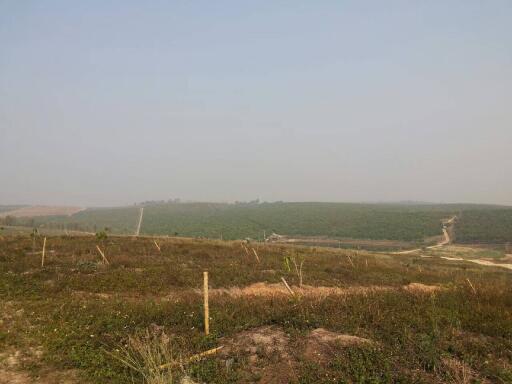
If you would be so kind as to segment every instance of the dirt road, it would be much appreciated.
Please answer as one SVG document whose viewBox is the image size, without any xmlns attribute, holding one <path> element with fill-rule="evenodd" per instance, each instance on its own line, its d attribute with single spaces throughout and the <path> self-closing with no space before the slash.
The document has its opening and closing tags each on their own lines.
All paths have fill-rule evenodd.
<svg viewBox="0 0 512 384">
<path fill-rule="evenodd" d="M 443 230 L 444 239 L 440 242 L 438 244 L 426 247 L 426 249 L 434 249 L 442 247 L 449 244 L 451 241 L 450 234 L 449 236 L 448 228 L 452 227 L 457 216 L 453 216 L 453 217 L 443 222 L 442 232 Z M 417 252 L 422 250 L 422 248 L 419 248 L 415 249 L 404 251 L 394 252 L 390 254 L 409 254 Z"/>
</svg>

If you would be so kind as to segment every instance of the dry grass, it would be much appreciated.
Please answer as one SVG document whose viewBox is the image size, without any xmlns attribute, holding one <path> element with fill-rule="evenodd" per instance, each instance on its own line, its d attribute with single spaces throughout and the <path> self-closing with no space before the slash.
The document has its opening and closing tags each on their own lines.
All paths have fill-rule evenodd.
<svg viewBox="0 0 512 384">
<path fill-rule="evenodd" d="M 121 345 L 115 353 L 111 353 L 112 356 L 141 377 L 144 384 L 173 384 L 173 374 L 171 369 L 160 369 L 162 365 L 174 362 L 170 339 L 163 331 L 157 332 L 146 330 L 129 337 L 125 345 Z"/>
</svg>

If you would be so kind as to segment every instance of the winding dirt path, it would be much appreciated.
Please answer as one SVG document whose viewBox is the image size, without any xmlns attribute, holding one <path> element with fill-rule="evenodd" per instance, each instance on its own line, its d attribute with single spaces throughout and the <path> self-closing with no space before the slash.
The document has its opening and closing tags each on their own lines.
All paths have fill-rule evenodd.
<svg viewBox="0 0 512 384">
<path fill-rule="evenodd" d="M 443 231 L 444 239 L 435 245 L 429 246 L 425 248 L 427 249 L 434 249 L 442 247 L 446 245 L 450 244 L 451 240 L 448 230 L 448 228 L 452 227 L 457 217 L 455 216 L 454 216 L 449 219 L 443 222 L 442 233 Z M 423 249 L 421 248 L 417 248 L 415 249 L 404 251 L 394 252 L 390 253 L 395 255 L 402 254 L 409 254 L 421 251 Z"/>
<path fill-rule="evenodd" d="M 512 270 L 512 263 L 497 263 L 490 260 L 482 259 L 473 259 L 457 257 L 440 256 L 441 259 L 452 261 L 463 261 L 473 263 L 484 266 L 504 268 L 507 269 Z M 448 230 L 452 228 L 455 220 L 456 220 L 456 215 L 451 218 L 443 222 L 443 226 L 442 231 L 443 231 L 444 239 L 437 244 L 432 246 L 426 247 L 426 249 L 435 249 L 443 247 L 450 244 L 451 240 L 450 235 Z M 391 254 L 409 254 L 421 251 L 423 249 L 419 248 L 418 249 L 396 252 Z M 506 255 L 504 258 L 508 260 Z M 427 256 L 421 256 L 424 257 L 429 257 Z"/>
</svg>

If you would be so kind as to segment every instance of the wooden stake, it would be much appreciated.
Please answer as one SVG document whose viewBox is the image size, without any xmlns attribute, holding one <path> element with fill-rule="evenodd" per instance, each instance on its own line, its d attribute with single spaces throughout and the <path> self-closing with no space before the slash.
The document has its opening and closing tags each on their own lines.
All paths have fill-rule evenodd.
<svg viewBox="0 0 512 384">
<path fill-rule="evenodd" d="M 294 291 L 292 290 L 286 281 L 284 277 L 281 277 L 281 279 L 285 286 L 289 292 L 290 294 L 295 295 Z"/>
<path fill-rule="evenodd" d="M 258 262 L 259 264 L 260 262 L 260 260 L 256 250 L 253 248 L 252 249 L 252 250 Z"/>
<path fill-rule="evenodd" d="M 294 265 L 296 272 L 297 275 L 299 279 L 299 287 L 302 288 L 302 284 L 303 280 L 302 276 L 302 269 L 304 262 L 304 258 L 300 263 L 300 268 L 297 264 L 296 256 L 293 256 L 291 259 Z"/>
<path fill-rule="evenodd" d="M 348 259 L 353 268 L 355 268 L 355 266 L 350 256 L 350 255 L 347 254 Z"/>
<path fill-rule="evenodd" d="M 101 255 L 104 262 L 104 263 L 109 264 L 110 264 L 104 253 L 99 247 L 98 244 L 96 247 L 99 252 Z"/>
<path fill-rule="evenodd" d="M 203 274 L 203 278 L 204 282 L 203 286 L 204 292 L 204 320 L 205 334 L 209 336 L 209 312 L 208 291 L 208 272 L 204 270 Z"/>
<path fill-rule="evenodd" d="M 477 292 L 475 288 L 469 279 L 470 278 L 466 278 L 466 279 L 470 286 L 474 294 L 478 293 Z"/>
<path fill-rule="evenodd" d="M 215 348 L 193 355 L 186 359 L 182 361 L 175 361 L 161 365 L 157 368 L 162 369 L 163 369 L 177 365 L 181 364 L 183 365 L 192 362 L 198 361 L 204 357 L 211 355 L 216 353 L 224 347 L 222 346 Z"/>
<path fill-rule="evenodd" d="M 161 249 L 156 240 L 154 240 L 154 243 L 159 252 L 161 252 Z"/>
<path fill-rule="evenodd" d="M 44 237 L 43 244 L 42 256 L 41 263 L 41 267 L 44 267 L 45 257 L 46 238 L 47 237 Z"/>
</svg>

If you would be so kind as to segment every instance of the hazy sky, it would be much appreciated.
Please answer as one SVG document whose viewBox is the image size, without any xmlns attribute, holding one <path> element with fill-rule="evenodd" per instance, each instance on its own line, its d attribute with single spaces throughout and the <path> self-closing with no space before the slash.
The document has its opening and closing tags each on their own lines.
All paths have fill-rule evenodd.
<svg viewBox="0 0 512 384">
<path fill-rule="evenodd" d="M 483 202 L 512 204 L 512 1 L 376 1 L 40 1 L 0 0 L 0 204 L 24 203 L 41 204 L 115 205 L 145 200 L 180 197 L 184 199 L 226 201 L 254 199 L 308 201 L 381 201 L 418 200 L 440 202 Z"/>
</svg>

